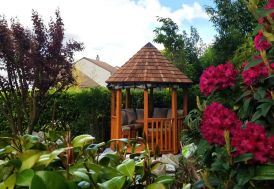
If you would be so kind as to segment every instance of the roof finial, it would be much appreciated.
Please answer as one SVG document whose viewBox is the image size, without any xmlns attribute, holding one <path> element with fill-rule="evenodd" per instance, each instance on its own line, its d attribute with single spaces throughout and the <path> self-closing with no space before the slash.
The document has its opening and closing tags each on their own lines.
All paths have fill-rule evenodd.
<svg viewBox="0 0 274 189">
<path fill-rule="evenodd" d="M 148 48 L 155 48 L 155 46 L 151 43 L 149 42 L 143 47 Z"/>
</svg>

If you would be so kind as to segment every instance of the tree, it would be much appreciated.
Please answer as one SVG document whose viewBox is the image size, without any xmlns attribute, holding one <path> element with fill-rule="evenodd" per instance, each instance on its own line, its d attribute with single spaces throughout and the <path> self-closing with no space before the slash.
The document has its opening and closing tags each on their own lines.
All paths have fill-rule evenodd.
<svg viewBox="0 0 274 189">
<path fill-rule="evenodd" d="M 32 30 L 22 26 L 18 20 L 11 19 L 10 27 L 5 17 L 0 17 L 0 67 L 1 71 L 0 76 L 0 99 L 2 104 L 0 108 L 2 112 L 5 116 L 11 129 L 13 134 L 22 134 L 27 129 L 28 134 L 32 132 L 38 121 L 40 115 L 50 98 L 64 90 L 75 82 L 72 73 L 72 65 L 74 52 L 82 50 L 84 46 L 80 43 L 72 40 L 65 41 L 64 32 L 64 25 L 58 9 L 55 13 L 56 17 L 55 22 L 52 18 L 47 28 L 42 19 L 36 11 L 32 11 L 32 20 L 33 26 Z"/>
<path fill-rule="evenodd" d="M 215 7 L 206 7 L 206 11 L 209 16 L 211 21 L 214 25 L 218 33 L 214 42 L 213 47 L 217 52 L 215 60 L 219 61 L 212 64 L 220 64 L 232 58 L 233 54 L 237 48 L 247 41 L 245 38 L 252 32 L 255 27 L 256 21 L 245 5 L 244 1 L 240 0 L 214 0 L 215 4 Z"/>
<path fill-rule="evenodd" d="M 163 24 L 154 30 L 155 35 L 154 42 L 163 44 L 165 48 L 162 52 L 169 60 L 173 63 L 182 71 L 190 77 L 194 82 L 198 82 L 198 80 L 202 70 L 199 60 L 199 56 L 203 53 L 204 47 L 202 40 L 199 35 L 196 28 L 192 27 L 190 29 L 190 34 L 188 35 L 185 30 L 181 32 L 183 33 L 179 33 L 178 25 L 169 18 L 158 17 L 158 21 Z"/>
</svg>

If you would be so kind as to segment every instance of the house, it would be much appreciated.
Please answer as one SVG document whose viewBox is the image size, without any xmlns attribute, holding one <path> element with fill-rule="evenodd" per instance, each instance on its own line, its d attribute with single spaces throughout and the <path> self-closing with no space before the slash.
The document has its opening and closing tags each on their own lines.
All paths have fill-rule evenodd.
<svg viewBox="0 0 274 189">
<path fill-rule="evenodd" d="M 97 54 L 96 60 L 84 57 L 77 61 L 73 65 L 75 69 L 74 74 L 76 78 L 77 85 L 82 88 L 88 87 L 105 86 L 107 86 L 106 85 L 105 81 L 118 69 L 110 65 L 105 62 L 99 60 L 99 56 Z"/>
</svg>

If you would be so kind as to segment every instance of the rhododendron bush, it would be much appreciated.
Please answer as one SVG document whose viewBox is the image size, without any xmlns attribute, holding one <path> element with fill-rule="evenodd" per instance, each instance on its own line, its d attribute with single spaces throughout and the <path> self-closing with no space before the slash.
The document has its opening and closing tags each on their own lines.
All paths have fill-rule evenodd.
<svg viewBox="0 0 274 189">
<path fill-rule="evenodd" d="M 232 62 L 221 64 L 215 67 L 211 66 L 204 70 L 200 78 L 200 91 L 207 103 L 204 107 L 198 106 L 202 112 L 202 119 L 200 127 L 200 132 L 202 139 L 199 145 L 203 147 L 204 153 L 199 155 L 203 158 L 202 164 L 204 168 L 201 172 L 202 181 L 195 185 L 212 189 L 215 188 L 268 188 L 274 188 L 274 58 L 273 54 L 274 50 L 273 46 L 274 40 L 274 0 L 270 0 L 264 3 L 256 0 L 246 1 L 248 8 L 258 21 L 258 25 L 254 33 L 254 46 L 256 51 L 252 57 L 242 63 L 242 66 L 235 67 Z"/>
</svg>

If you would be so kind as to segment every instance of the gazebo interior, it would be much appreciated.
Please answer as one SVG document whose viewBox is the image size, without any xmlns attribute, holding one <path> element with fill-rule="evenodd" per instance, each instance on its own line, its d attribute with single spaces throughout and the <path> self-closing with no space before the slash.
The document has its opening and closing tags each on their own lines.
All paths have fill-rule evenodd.
<svg viewBox="0 0 274 189">
<path fill-rule="evenodd" d="M 151 43 L 148 43 L 142 48 L 122 66 L 106 81 L 108 88 L 112 91 L 111 106 L 111 139 L 128 138 L 134 138 L 137 136 L 145 136 L 151 151 L 153 152 L 157 149 L 159 149 L 161 154 L 166 153 L 172 153 L 177 154 L 179 150 L 179 137 L 185 115 L 187 115 L 188 103 L 187 88 L 191 85 L 192 81 L 183 73 L 165 58 L 158 49 L 154 47 Z M 153 91 L 164 88 L 169 88 L 171 92 L 171 108 L 165 108 L 153 107 Z M 143 108 L 137 109 L 131 106 L 130 100 L 131 96 L 131 90 L 138 89 L 143 90 L 144 99 Z M 177 92 L 179 88 L 183 88 L 183 108 L 178 108 L 177 99 Z M 124 109 L 122 109 L 122 90 L 125 90 Z"/>
</svg>

